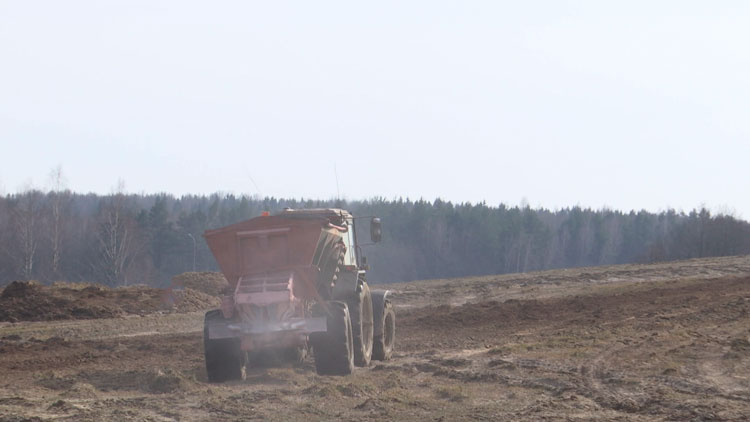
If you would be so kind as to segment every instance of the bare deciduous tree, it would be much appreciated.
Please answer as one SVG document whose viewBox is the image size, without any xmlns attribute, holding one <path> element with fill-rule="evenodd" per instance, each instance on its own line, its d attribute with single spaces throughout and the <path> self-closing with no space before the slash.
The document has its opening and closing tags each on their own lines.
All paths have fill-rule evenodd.
<svg viewBox="0 0 750 422">
<path fill-rule="evenodd" d="M 50 198 L 50 228 L 49 232 L 51 251 L 51 269 L 54 277 L 61 277 L 60 267 L 62 258 L 63 242 L 63 235 L 65 223 L 64 215 L 67 205 L 70 200 L 70 193 L 66 188 L 66 183 L 63 175 L 61 166 L 58 166 L 50 172 L 51 187 Z"/>
<path fill-rule="evenodd" d="M 34 271 L 36 255 L 38 243 L 38 227 L 40 218 L 42 201 L 42 196 L 41 192 L 29 188 L 25 193 L 18 194 L 12 206 L 12 226 L 14 227 L 18 245 L 15 256 L 18 263 L 20 274 L 27 280 L 31 279 Z"/>
<path fill-rule="evenodd" d="M 100 272 L 110 285 L 128 285 L 126 274 L 131 261 L 131 248 L 134 222 L 128 212 L 127 205 L 127 198 L 124 192 L 124 184 L 120 180 L 115 194 L 111 196 L 101 210 L 98 237 L 101 255 L 98 264 Z"/>
</svg>

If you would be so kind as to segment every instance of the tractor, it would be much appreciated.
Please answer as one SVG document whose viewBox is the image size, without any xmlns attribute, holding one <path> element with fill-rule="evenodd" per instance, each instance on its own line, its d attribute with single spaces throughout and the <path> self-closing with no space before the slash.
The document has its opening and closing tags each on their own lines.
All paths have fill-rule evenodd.
<svg viewBox="0 0 750 422">
<path fill-rule="evenodd" d="M 244 379 L 246 368 L 266 364 L 269 357 L 283 362 L 302 362 L 310 350 L 314 357 L 316 372 L 322 375 L 349 375 L 355 366 L 366 367 L 373 360 L 391 359 L 395 338 L 395 314 L 387 290 L 371 290 L 365 277 L 369 267 L 361 247 L 381 241 L 381 223 L 378 217 L 356 218 L 343 209 L 285 209 L 274 215 L 264 212 L 261 216 L 203 233 L 204 237 L 229 285 L 221 300 L 220 308 L 206 313 L 203 333 L 206 370 L 210 383 Z M 370 243 L 360 243 L 357 234 L 357 222 L 370 219 Z"/>
</svg>

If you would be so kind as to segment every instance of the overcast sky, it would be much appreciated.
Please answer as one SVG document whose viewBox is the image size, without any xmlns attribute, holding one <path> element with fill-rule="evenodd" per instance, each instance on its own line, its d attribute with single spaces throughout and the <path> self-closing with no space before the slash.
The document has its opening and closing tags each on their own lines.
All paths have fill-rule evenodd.
<svg viewBox="0 0 750 422">
<path fill-rule="evenodd" d="M 12 193 L 30 186 L 46 188 L 50 171 L 60 165 L 72 191 L 111 193 L 121 178 L 128 192 L 211 193 L 216 191 L 276 197 L 334 198 L 338 192 L 349 200 L 381 196 L 517 204 L 525 198 L 531 205 L 553 208 L 575 205 L 658 211 L 670 207 L 687 211 L 702 204 L 750 217 L 750 1 L 651 1 L 323 2 L 51 1 L 45 2 L 0 0 L 0 192 Z"/>
</svg>

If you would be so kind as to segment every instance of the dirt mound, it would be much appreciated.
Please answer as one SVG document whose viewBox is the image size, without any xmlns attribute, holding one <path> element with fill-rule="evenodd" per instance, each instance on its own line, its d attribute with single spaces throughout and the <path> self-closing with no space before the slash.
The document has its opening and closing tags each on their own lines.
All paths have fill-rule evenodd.
<svg viewBox="0 0 750 422">
<path fill-rule="evenodd" d="M 26 320 L 31 321 L 69 319 L 101 318 L 112 317 L 122 314 L 120 310 L 112 306 L 103 306 L 98 303 L 86 303 L 82 300 L 78 300 L 64 290 L 41 285 L 33 281 L 26 282 L 14 281 L 5 288 L 0 298 L 0 321 L 8 321 L 13 322 Z M 81 290 L 81 295 L 85 295 L 85 291 Z"/>
<path fill-rule="evenodd" d="M 204 310 L 211 308 L 217 308 L 220 304 L 220 300 L 216 297 L 190 288 L 186 288 L 179 291 L 173 291 L 174 301 L 173 310 L 177 312 L 190 312 Z"/>
<path fill-rule="evenodd" d="M 214 272 L 187 272 L 172 277 L 172 288 L 187 288 L 213 296 L 220 296 L 225 293 L 225 290 L 229 288 L 229 284 L 222 273 Z"/>
<path fill-rule="evenodd" d="M 110 288 L 101 285 L 80 283 L 74 284 L 57 283 L 50 286 L 45 286 L 35 282 L 24 282 L 16 281 L 6 286 L 0 297 L 0 321 L 39 321 L 79 319 L 111 318 L 130 314 L 143 315 L 158 312 L 191 312 L 218 306 L 218 298 L 187 288 L 179 291 L 169 291 L 141 285 L 118 288 Z"/>
<path fill-rule="evenodd" d="M 34 281 L 24 282 L 18 281 L 14 281 L 5 287 L 0 295 L 0 299 L 14 298 L 27 296 L 35 293 L 40 290 L 41 286 L 38 282 Z"/>
</svg>

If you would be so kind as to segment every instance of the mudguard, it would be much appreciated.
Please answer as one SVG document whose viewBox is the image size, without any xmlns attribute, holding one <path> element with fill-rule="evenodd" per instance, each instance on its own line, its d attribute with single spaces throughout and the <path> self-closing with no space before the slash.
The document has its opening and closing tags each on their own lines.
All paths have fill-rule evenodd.
<svg viewBox="0 0 750 422">
<path fill-rule="evenodd" d="M 357 297 L 361 290 L 359 275 L 356 271 L 341 271 L 338 275 L 337 281 L 333 287 L 332 296 L 333 300 L 348 301 Z"/>
</svg>

